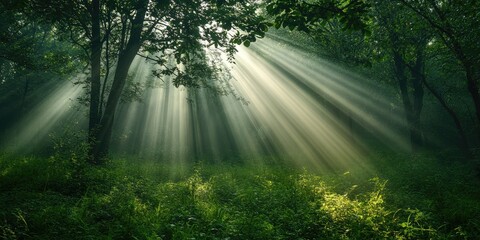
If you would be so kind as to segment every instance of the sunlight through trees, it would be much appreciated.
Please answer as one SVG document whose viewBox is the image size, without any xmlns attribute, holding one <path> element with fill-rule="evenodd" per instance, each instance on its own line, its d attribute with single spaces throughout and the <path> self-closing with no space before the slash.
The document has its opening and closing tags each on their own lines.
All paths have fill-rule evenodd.
<svg viewBox="0 0 480 240">
<path fill-rule="evenodd" d="M 0 188 L 0 239 L 480 239 L 480 167 L 479 152 L 480 140 L 479 44 L 480 6 L 479 1 L 353 0 L 160 0 L 1 0 L 0 5 Z"/>
</svg>

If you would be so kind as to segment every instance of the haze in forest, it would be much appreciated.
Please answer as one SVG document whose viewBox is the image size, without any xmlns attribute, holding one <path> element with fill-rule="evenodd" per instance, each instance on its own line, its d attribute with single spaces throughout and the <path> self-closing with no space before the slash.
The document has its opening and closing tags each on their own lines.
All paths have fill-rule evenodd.
<svg viewBox="0 0 480 240">
<path fill-rule="evenodd" d="M 89 238 L 192 239 L 475 239 L 479 237 L 479 203 L 480 77 L 480 5 L 479 1 L 361 0 L 275 0 L 271 1 L 209 0 L 126 1 L 108 0 L 71 1 L 57 0 L 1 0 L 0 5 L 0 188 L 0 237 L 7 239 Z M 37 219 L 52 221 L 49 226 Z"/>
</svg>

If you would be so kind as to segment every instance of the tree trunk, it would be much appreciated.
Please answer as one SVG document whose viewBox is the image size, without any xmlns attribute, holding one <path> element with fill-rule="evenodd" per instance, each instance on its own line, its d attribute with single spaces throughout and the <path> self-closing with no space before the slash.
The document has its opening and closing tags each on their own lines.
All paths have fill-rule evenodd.
<svg viewBox="0 0 480 240">
<path fill-rule="evenodd" d="M 452 119 L 455 125 L 458 134 L 460 138 L 459 145 L 460 150 L 462 151 L 464 155 L 467 159 L 471 159 L 472 155 L 470 151 L 468 141 L 464 130 L 462 125 L 461 124 L 460 120 L 454 110 L 448 106 L 448 105 L 441 95 L 426 81 L 424 77 L 423 76 L 422 81 L 425 86 L 439 102 L 444 109 L 445 109 Z"/>
<path fill-rule="evenodd" d="M 30 79 L 28 76 L 30 74 L 26 73 L 25 74 L 25 82 L 23 94 L 21 103 L 20 108 L 20 109 L 22 112 L 25 108 L 26 97 L 27 97 L 29 89 Z"/>
<path fill-rule="evenodd" d="M 130 66 L 139 50 L 141 45 L 141 35 L 146 12 L 148 0 L 144 0 L 139 3 L 137 10 L 137 13 L 131 25 L 130 36 L 127 44 L 124 50 L 119 53 L 117 65 L 111 89 L 103 115 L 101 119 L 92 149 L 93 155 L 93 162 L 97 164 L 101 163 L 103 158 L 108 154 L 109 147 L 115 114 L 116 109 L 120 100 L 122 92 L 126 82 Z"/>
<path fill-rule="evenodd" d="M 474 105 L 477 119 L 476 130 L 477 136 L 480 141 L 480 97 L 477 79 L 475 77 L 474 71 L 472 66 L 464 65 L 466 72 L 468 90 L 472 98 Z"/>
<path fill-rule="evenodd" d="M 91 67 L 90 86 L 90 97 L 89 120 L 89 125 L 88 130 L 89 134 L 88 139 L 90 146 L 90 161 L 94 161 L 93 154 L 92 150 L 94 145 L 97 140 L 95 137 L 98 126 L 100 119 L 99 105 L 100 101 L 100 87 L 101 59 L 101 48 L 102 48 L 100 32 L 100 7 L 99 0 L 93 0 L 91 6 L 92 29 L 91 50 L 91 54 L 90 63 Z"/>
<path fill-rule="evenodd" d="M 421 123 L 421 112 L 423 108 L 423 100 L 424 92 L 422 83 L 424 59 L 422 50 L 418 49 L 415 64 L 411 72 L 412 72 L 413 99 L 412 118 L 412 132 L 413 132 L 411 137 L 412 145 L 419 147 L 423 146 L 423 137 Z"/>
<path fill-rule="evenodd" d="M 410 134 L 411 146 L 412 151 L 416 151 L 419 147 L 419 143 L 418 139 L 421 139 L 421 136 L 418 136 L 419 132 L 416 124 L 419 124 L 419 119 L 415 120 L 414 112 L 413 109 L 408 92 L 408 84 L 407 77 L 405 74 L 406 65 L 403 59 L 399 53 L 395 51 L 393 54 L 394 62 L 395 73 L 399 86 L 401 96 L 405 114 L 407 122 L 407 126 Z"/>
<path fill-rule="evenodd" d="M 449 40 L 448 42 L 444 37 L 444 43 L 448 46 L 450 46 L 450 48 L 461 63 L 462 67 L 463 67 L 466 75 L 467 87 L 473 102 L 475 108 L 476 118 L 476 131 L 477 137 L 480 141 L 480 96 L 478 84 L 478 81 L 480 77 L 479 69 L 475 67 L 477 65 L 468 59 L 464 50 L 464 49 L 458 40 L 452 35 L 447 35 Z"/>
<path fill-rule="evenodd" d="M 108 154 L 109 144 L 111 136 L 114 118 L 116 109 L 120 100 L 121 94 L 125 84 L 130 66 L 136 54 L 133 49 L 127 53 L 123 52 L 119 57 L 111 91 L 110 92 L 103 116 L 99 125 L 98 131 L 96 135 L 93 149 L 94 159 L 93 157 L 95 163 L 100 163 L 102 158 Z"/>
</svg>

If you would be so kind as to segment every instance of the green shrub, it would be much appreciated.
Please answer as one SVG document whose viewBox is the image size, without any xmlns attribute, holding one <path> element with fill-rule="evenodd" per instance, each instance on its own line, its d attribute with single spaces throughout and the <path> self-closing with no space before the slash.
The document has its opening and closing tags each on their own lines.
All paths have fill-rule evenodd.
<svg viewBox="0 0 480 240">
<path fill-rule="evenodd" d="M 416 162 L 403 156 L 391 155 L 389 160 L 384 160 L 381 175 L 366 180 L 367 175 L 358 178 L 353 169 L 351 173 L 325 176 L 312 172 L 276 165 L 207 164 L 201 163 L 182 167 L 178 173 L 170 173 L 179 168 L 159 163 L 135 161 L 132 159 L 114 159 L 102 167 L 77 162 L 76 155 L 70 153 L 62 159 L 59 154 L 50 158 L 0 156 L 0 237 L 7 239 L 224 239 L 477 239 L 479 232 L 479 204 L 476 198 L 475 181 L 466 174 L 467 168 L 462 165 L 440 165 L 425 156 L 418 160 L 426 163 Z M 423 178 L 415 175 L 427 172 Z"/>
</svg>

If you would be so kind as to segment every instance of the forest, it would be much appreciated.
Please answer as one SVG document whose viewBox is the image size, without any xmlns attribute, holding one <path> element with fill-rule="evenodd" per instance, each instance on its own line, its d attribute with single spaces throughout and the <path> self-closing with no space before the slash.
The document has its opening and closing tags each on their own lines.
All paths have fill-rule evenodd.
<svg viewBox="0 0 480 240">
<path fill-rule="evenodd" d="M 124 0 L 0 0 L 0 239 L 480 239 L 480 36 L 480 0 Z"/>
</svg>

